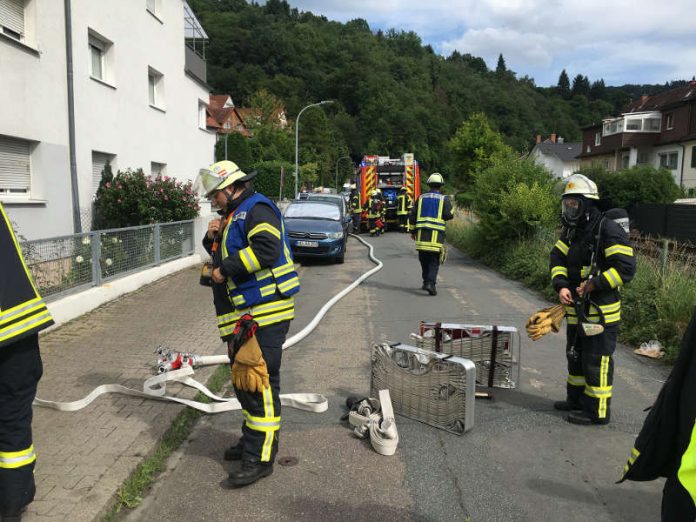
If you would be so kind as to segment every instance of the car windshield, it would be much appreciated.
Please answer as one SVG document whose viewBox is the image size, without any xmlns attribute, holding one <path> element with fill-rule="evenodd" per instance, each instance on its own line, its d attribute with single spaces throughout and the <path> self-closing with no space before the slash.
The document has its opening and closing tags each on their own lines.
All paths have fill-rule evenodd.
<svg viewBox="0 0 696 522">
<path fill-rule="evenodd" d="M 291 204 L 285 210 L 284 217 L 290 219 L 296 218 L 311 219 L 326 219 L 338 221 L 340 220 L 340 209 L 335 205 L 327 203 L 311 202 Z"/>
</svg>

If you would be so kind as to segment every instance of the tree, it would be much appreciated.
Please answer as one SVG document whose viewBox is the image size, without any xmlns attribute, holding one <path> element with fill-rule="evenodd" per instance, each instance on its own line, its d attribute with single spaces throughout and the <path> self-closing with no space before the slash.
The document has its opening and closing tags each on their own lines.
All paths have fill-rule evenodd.
<svg viewBox="0 0 696 522">
<path fill-rule="evenodd" d="M 498 59 L 496 68 L 495 72 L 497 76 L 504 76 L 507 71 L 506 63 L 502 54 L 503 53 L 500 53 Z"/>
<path fill-rule="evenodd" d="M 579 74 L 575 76 L 572 84 L 571 93 L 574 96 L 580 95 L 585 96 L 589 96 L 590 86 L 588 77 Z"/>
<path fill-rule="evenodd" d="M 565 99 L 570 98 L 570 82 L 569 78 L 565 69 L 563 69 L 559 77 L 557 87 L 560 95 Z"/>
<path fill-rule="evenodd" d="M 606 89 L 605 84 L 603 78 L 592 83 L 590 90 L 589 96 L 591 100 L 600 100 L 605 98 L 606 94 Z"/>
</svg>

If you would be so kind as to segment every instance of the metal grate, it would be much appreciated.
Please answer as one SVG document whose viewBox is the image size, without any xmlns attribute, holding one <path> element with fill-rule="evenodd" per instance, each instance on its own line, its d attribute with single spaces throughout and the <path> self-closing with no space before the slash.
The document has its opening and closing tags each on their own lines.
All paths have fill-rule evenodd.
<svg viewBox="0 0 696 522">
<path fill-rule="evenodd" d="M 517 328 L 508 326 L 421 322 L 417 342 L 418 347 L 472 360 L 476 366 L 476 380 L 479 385 L 502 388 L 514 388 L 519 380 L 520 338 Z"/>
<path fill-rule="evenodd" d="M 380 389 L 389 389 L 394 409 L 396 413 L 444 430 L 460 435 L 471 429 L 474 423 L 475 385 L 475 366 L 470 360 L 448 356 L 406 345 L 381 343 L 373 346 L 372 355 L 371 396 L 376 397 Z"/>
</svg>

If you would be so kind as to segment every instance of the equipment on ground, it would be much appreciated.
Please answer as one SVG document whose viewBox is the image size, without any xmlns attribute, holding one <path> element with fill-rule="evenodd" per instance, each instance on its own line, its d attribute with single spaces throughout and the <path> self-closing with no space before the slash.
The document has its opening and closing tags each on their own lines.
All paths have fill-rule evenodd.
<svg viewBox="0 0 696 522">
<path fill-rule="evenodd" d="M 559 332 L 565 315 L 565 307 L 561 304 L 545 308 L 535 313 L 527 319 L 526 330 L 529 338 L 536 341 L 551 331 L 555 333 Z"/>
<path fill-rule="evenodd" d="M 354 433 L 358 438 L 365 439 L 369 437 L 371 444 L 377 453 L 387 456 L 395 454 L 399 439 L 390 394 L 388 389 L 379 390 L 379 399 L 371 398 L 360 399 L 350 398 L 346 401 L 350 403 L 350 410 L 347 416 L 350 426 L 354 428 Z"/>
<path fill-rule="evenodd" d="M 397 206 L 397 198 L 401 188 L 405 187 L 410 201 L 415 202 L 420 195 L 420 175 L 419 166 L 412 153 L 407 153 L 398 158 L 392 158 L 384 156 L 368 155 L 363 157 L 356 175 L 356 182 L 361 199 L 362 208 L 368 209 L 368 200 L 373 190 L 380 189 L 385 206 L 385 226 L 398 229 Z M 366 209 L 363 221 L 367 225 L 367 214 Z"/>
</svg>

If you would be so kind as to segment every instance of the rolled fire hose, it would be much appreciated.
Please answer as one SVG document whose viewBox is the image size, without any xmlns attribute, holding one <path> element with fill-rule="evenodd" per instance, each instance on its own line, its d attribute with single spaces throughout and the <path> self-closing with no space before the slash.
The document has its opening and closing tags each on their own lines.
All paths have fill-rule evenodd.
<svg viewBox="0 0 696 522">
<path fill-rule="evenodd" d="M 388 389 L 379 390 L 379 400 L 371 399 L 363 400 L 356 410 L 349 413 L 349 424 L 354 427 L 354 433 L 360 438 L 364 439 L 369 436 L 370 442 L 377 453 L 387 456 L 393 455 L 396 451 L 399 439 L 390 394 Z"/>
<path fill-rule="evenodd" d="M 49 401 L 36 398 L 33 405 L 64 411 L 76 411 L 85 407 L 102 394 L 115 393 L 151 399 L 177 402 L 206 413 L 212 414 L 241 409 L 239 401 L 235 398 L 224 398 L 216 395 L 201 383 L 190 377 L 194 372 L 194 367 L 223 364 L 230 364 L 228 354 L 208 356 L 190 356 L 186 354 L 179 362 L 181 368 L 172 370 L 165 369 L 160 365 L 160 374 L 144 380 L 142 392 L 117 384 L 107 384 L 99 386 L 82 399 L 70 402 Z M 349 234 L 368 247 L 370 260 L 378 265 L 362 275 L 342 291 L 337 294 L 324 305 L 308 325 L 285 342 L 282 348 L 286 349 L 296 344 L 310 334 L 333 305 L 355 288 L 363 281 L 381 269 L 384 264 L 374 256 L 374 247 L 369 243 L 358 236 Z M 280 394 L 281 405 L 313 412 L 325 412 L 328 408 L 328 401 L 323 395 L 310 393 Z M 192 400 L 166 395 L 166 382 L 176 382 L 195 388 L 216 402 L 208 404 Z M 180 360 L 183 354 L 177 354 Z"/>
</svg>

